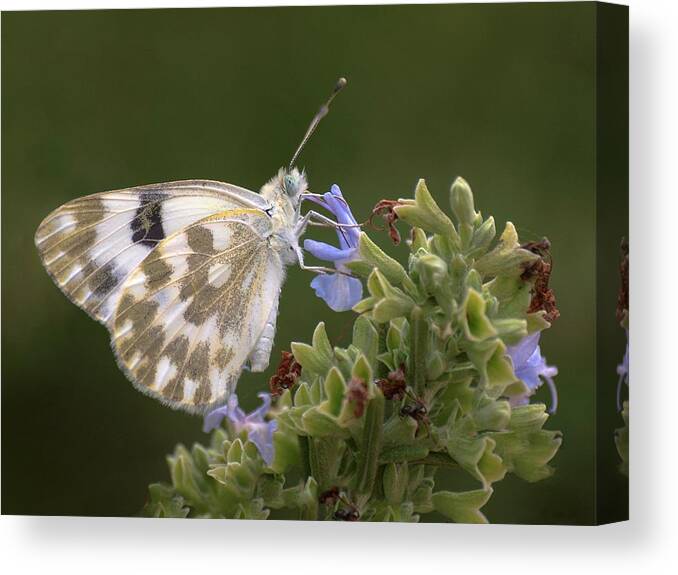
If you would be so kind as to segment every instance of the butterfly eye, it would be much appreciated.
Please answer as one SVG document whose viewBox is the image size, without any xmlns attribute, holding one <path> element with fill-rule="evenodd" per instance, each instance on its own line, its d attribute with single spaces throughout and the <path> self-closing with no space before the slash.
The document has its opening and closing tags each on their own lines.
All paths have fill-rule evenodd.
<svg viewBox="0 0 678 575">
<path fill-rule="evenodd" d="M 294 178 L 292 174 L 289 174 L 284 177 L 284 187 L 286 194 L 293 197 L 299 194 L 298 186 L 298 182 L 297 178 Z"/>
</svg>

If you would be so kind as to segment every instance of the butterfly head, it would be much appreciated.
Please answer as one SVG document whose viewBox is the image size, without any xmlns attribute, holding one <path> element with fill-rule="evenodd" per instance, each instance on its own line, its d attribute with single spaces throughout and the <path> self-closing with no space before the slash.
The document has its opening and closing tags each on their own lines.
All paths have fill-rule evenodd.
<svg viewBox="0 0 678 575">
<path fill-rule="evenodd" d="M 308 191 L 308 185 L 305 173 L 295 168 L 281 168 L 278 172 L 267 184 L 263 186 L 260 193 L 274 205 L 279 207 L 286 206 L 294 212 L 297 210 L 303 193 Z"/>
<path fill-rule="evenodd" d="M 308 190 L 308 184 L 304 171 L 300 171 L 294 167 L 292 169 L 284 169 L 281 184 L 282 182 L 282 189 L 295 206 L 299 202 L 300 195 Z"/>
</svg>

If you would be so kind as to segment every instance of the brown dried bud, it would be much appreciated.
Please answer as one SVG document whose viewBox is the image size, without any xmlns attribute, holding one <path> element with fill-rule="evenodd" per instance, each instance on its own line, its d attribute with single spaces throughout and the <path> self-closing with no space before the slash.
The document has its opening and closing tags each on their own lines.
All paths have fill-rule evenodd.
<svg viewBox="0 0 678 575">
<path fill-rule="evenodd" d="M 333 505 L 340 497 L 340 491 L 339 487 L 335 486 L 321 493 L 319 497 L 319 503 L 327 505 Z"/>
<path fill-rule="evenodd" d="M 545 319 L 551 323 L 559 317 L 560 313 L 557 307 L 555 295 L 553 291 L 549 286 L 550 277 L 553 265 L 550 250 L 551 244 L 547 238 L 543 238 L 540 242 L 531 242 L 521 245 L 521 248 L 533 252 L 541 258 L 528 266 L 521 275 L 521 279 L 525 281 L 530 281 L 534 280 L 534 284 L 532 288 L 532 298 L 528 309 L 528 313 L 532 313 L 540 311 L 545 311 Z"/>
<path fill-rule="evenodd" d="M 283 351 L 281 360 L 274 376 L 269 379 L 269 386 L 272 396 L 280 396 L 285 390 L 293 387 L 296 383 L 301 373 L 302 367 L 295 359 L 293 354 L 287 351 Z"/>
<path fill-rule="evenodd" d="M 391 400 L 399 400 L 404 397 L 407 385 L 405 369 L 405 365 L 401 364 L 397 370 L 389 372 L 386 378 L 377 380 L 375 382 L 382 392 L 385 398 Z"/>
<path fill-rule="evenodd" d="M 363 415 L 368 397 L 366 383 L 360 378 L 354 377 L 349 381 L 347 396 L 348 400 L 354 404 L 354 409 L 353 413 L 356 418 L 359 418 Z"/>
<path fill-rule="evenodd" d="M 379 227 L 374 224 L 373 219 L 378 216 L 382 218 L 388 228 L 391 241 L 396 245 L 400 244 L 401 237 L 395 225 L 396 221 L 398 220 L 398 216 L 394 209 L 397 206 L 402 205 L 402 202 L 395 200 L 387 200 L 385 199 L 378 202 L 373 209 L 369 221 L 370 225 L 376 230 L 383 230 L 383 227 Z"/>
</svg>

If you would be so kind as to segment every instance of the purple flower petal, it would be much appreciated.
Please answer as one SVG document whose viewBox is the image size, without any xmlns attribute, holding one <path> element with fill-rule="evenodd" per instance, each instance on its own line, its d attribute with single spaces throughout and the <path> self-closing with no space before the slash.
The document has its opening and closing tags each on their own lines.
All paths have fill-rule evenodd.
<svg viewBox="0 0 678 575">
<path fill-rule="evenodd" d="M 551 395 L 551 404 L 550 413 L 554 413 L 558 404 L 557 391 L 552 378 L 558 373 L 557 367 L 547 365 L 545 358 L 541 354 L 539 343 L 541 332 L 537 332 L 526 337 L 516 345 L 507 347 L 507 354 L 512 360 L 515 376 L 527 386 L 528 392 L 522 396 L 516 397 L 511 400 L 511 405 L 523 405 L 529 403 L 529 399 L 543 383 L 542 379 L 547 382 Z"/>
<path fill-rule="evenodd" d="M 274 455 L 273 434 L 277 428 L 276 420 L 266 421 L 265 417 L 270 408 L 271 402 L 270 394 L 261 393 L 257 395 L 262 401 L 262 405 L 247 415 L 238 405 L 238 397 L 234 394 L 229 397 L 227 404 L 214 410 L 205 416 L 203 431 L 208 432 L 219 426 L 224 418 L 228 419 L 237 434 L 245 429 L 248 438 L 256 447 L 267 465 L 271 464 Z"/>
<path fill-rule="evenodd" d="M 333 262 L 336 268 L 343 271 L 347 268 L 343 265 L 353 260 L 358 256 L 359 232 L 356 221 L 337 184 L 333 184 L 329 192 L 323 193 L 322 200 L 309 196 L 315 203 L 322 205 L 333 214 L 338 223 L 357 227 L 336 228 L 339 244 L 339 249 L 326 243 L 312 240 L 305 240 L 303 247 L 315 257 L 322 260 Z M 320 275 L 313 279 L 311 285 L 318 296 L 322 299 L 335 311 L 345 311 L 351 309 L 362 297 L 362 283 L 356 278 L 350 277 L 344 274 Z"/>
<path fill-rule="evenodd" d="M 207 433 L 218 427 L 221 423 L 224 418 L 228 416 L 229 407 L 225 405 L 214 410 L 207 414 L 204 419 L 203 426 L 203 431 Z"/>
<path fill-rule="evenodd" d="M 315 277 L 311 283 L 311 287 L 313 287 L 317 296 L 324 300 L 332 310 L 339 312 L 350 310 L 362 297 L 362 283 L 356 278 L 350 277 L 343 274 L 323 274 Z"/>
<path fill-rule="evenodd" d="M 513 346 L 509 346 L 507 351 L 512 360 L 514 365 L 514 369 L 519 369 L 519 366 L 525 365 L 533 355 L 539 343 L 541 332 L 536 332 L 533 334 L 529 335 L 524 338 L 517 344 Z"/>
<path fill-rule="evenodd" d="M 304 242 L 304 249 L 309 252 L 315 257 L 322 260 L 333 262 L 350 259 L 354 251 L 352 248 L 342 249 L 337 248 L 329 244 L 309 239 L 305 239 Z"/>
<path fill-rule="evenodd" d="M 277 422 L 273 419 L 272 421 L 261 423 L 253 423 L 248 426 L 248 438 L 257 448 L 264 461 L 269 465 L 272 463 L 274 456 L 273 435 L 277 428 Z"/>
<path fill-rule="evenodd" d="M 270 394 L 264 392 L 260 392 L 257 396 L 262 400 L 262 405 L 246 416 L 246 422 L 264 421 L 264 418 L 270 409 L 271 405 L 271 399 Z"/>
<path fill-rule="evenodd" d="M 528 367 L 520 369 L 515 369 L 514 372 L 516 377 L 524 382 L 528 388 L 533 394 L 542 384 L 542 383 L 539 377 L 539 372 L 531 368 Z"/>
<path fill-rule="evenodd" d="M 344 198 L 338 185 L 333 184 L 330 191 L 323 195 L 328 207 L 335 217 L 338 223 L 346 225 L 356 225 L 357 222 Z M 351 227 L 349 228 L 337 228 L 337 234 L 342 248 L 353 247 L 357 247 L 359 240 L 359 227 Z"/>
</svg>

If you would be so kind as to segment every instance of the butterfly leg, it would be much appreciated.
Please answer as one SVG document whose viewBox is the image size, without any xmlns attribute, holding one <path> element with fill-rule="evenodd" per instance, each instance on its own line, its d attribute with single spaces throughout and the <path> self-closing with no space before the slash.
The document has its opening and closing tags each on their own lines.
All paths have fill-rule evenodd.
<svg viewBox="0 0 678 575">
<path fill-rule="evenodd" d="M 302 270 L 309 271 L 322 274 L 329 273 L 333 274 L 337 273 L 345 275 L 352 277 L 352 274 L 337 269 L 324 266 L 309 266 L 305 265 L 303 253 L 300 247 L 297 246 L 296 251 L 299 265 Z"/>
<path fill-rule="evenodd" d="M 249 370 L 253 372 L 262 372 L 266 370 L 269 364 L 272 349 L 275 335 L 278 310 L 278 301 L 276 300 L 270 312 L 264 328 L 248 358 L 249 364 Z"/>
<path fill-rule="evenodd" d="M 296 227 L 296 233 L 297 237 L 301 237 L 305 232 L 308 225 L 312 225 L 324 227 L 329 227 L 340 230 L 344 228 L 348 228 L 361 227 L 361 224 L 341 224 L 322 214 L 313 210 L 309 210 L 299 221 Z"/>
</svg>

